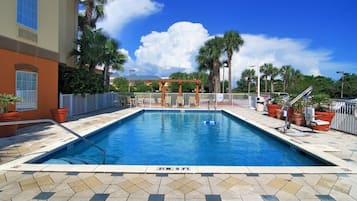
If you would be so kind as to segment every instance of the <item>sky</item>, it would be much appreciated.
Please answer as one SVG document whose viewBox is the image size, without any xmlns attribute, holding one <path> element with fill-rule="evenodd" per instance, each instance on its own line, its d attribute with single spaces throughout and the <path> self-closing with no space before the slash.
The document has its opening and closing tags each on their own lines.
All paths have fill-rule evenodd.
<svg viewBox="0 0 357 201">
<path fill-rule="evenodd" d="M 335 71 L 343 71 L 347 73 L 357 73 L 357 0 L 218 0 L 179 0 L 111 0 L 104 6 L 105 17 L 96 26 L 120 42 L 122 52 L 128 55 L 128 62 L 124 64 L 125 71 L 115 74 L 120 76 L 127 75 L 132 72 L 138 75 L 154 75 L 166 77 L 175 72 L 196 72 L 198 65 L 195 59 L 199 50 L 207 40 L 215 36 L 222 36 L 226 31 L 233 30 L 239 32 L 244 42 L 239 51 L 234 53 L 232 63 L 232 72 L 233 86 L 240 77 L 241 72 L 251 66 L 259 66 L 265 63 L 271 63 L 275 66 L 289 65 L 307 75 L 322 75 L 337 80 L 342 76 Z"/>
</svg>

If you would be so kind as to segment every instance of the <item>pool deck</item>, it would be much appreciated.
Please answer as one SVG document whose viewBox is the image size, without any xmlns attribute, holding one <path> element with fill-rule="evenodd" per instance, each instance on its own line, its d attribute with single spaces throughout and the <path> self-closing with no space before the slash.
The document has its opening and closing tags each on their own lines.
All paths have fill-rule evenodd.
<svg viewBox="0 0 357 201">
<path fill-rule="evenodd" d="M 357 200 L 357 136 L 331 130 L 327 132 L 319 132 L 311 133 L 311 129 L 293 126 L 286 135 L 281 133 L 275 128 L 285 125 L 283 121 L 272 118 L 250 109 L 241 107 L 226 107 L 225 110 L 285 140 L 294 145 L 316 154 L 339 165 L 334 167 L 198 167 L 175 167 L 117 166 L 79 165 L 73 166 L 69 165 L 23 164 L 27 160 L 70 141 L 75 140 L 74 136 L 54 125 L 44 124 L 19 129 L 19 135 L 8 138 L 0 138 L 0 200 L 114 200 L 137 201 L 175 201 L 192 200 L 196 201 L 241 200 L 253 201 L 258 200 L 272 201 L 277 200 L 304 200 L 308 201 L 329 200 Z M 80 116 L 63 124 L 81 135 L 85 135 L 118 119 L 138 111 L 143 108 L 131 108 L 122 110 L 107 110 L 100 113 Z"/>
</svg>

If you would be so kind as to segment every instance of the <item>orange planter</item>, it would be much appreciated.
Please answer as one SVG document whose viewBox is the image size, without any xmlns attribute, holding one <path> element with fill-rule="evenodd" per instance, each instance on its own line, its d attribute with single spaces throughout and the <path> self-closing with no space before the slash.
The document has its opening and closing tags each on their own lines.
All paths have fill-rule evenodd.
<svg viewBox="0 0 357 201">
<path fill-rule="evenodd" d="M 295 124 L 299 126 L 303 125 L 304 123 L 304 118 L 303 114 L 299 113 L 295 113 L 292 115 L 292 119 Z"/>
<path fill-rule="evenodd" d="M 67 119 L 68 109 L 66 108 L 60 108 L 58 109 L 51 109 L 51 114 L 53 119 L 59 123 L 64 123 Z"/>
<path fill-rule="evenodd" d="M 329 130 L 331 123 L 332 120 L 335 114 L 334 112 L 320 112 L 316 111 L 315 114 L 315 119 L 318 120 L 328 121 L 330 123 L 327 125 L 314 125 L 313 128 L 314 130 L 327 131 Z"/>
<path fill-rule="evenodd" d="M 267 104 L 268 114 L 270 117 L 276 117 L 276 109 L 278 109 L 279 107 L 279 109 L 283 106 L 276 104 Z"/>
<path fill-rule="evenodd" d="M 18 112 L 9 112 L 1 114 L 0 115 L 0 122 L 5 122 L 16 121 L 21 120 L 21 114 Z M 18 126 L 16 125 L 11 125 L 7 126 L 0 126 L 0 137 L 7 137 L 16 135 L 16 131 Z"/>
</svg>

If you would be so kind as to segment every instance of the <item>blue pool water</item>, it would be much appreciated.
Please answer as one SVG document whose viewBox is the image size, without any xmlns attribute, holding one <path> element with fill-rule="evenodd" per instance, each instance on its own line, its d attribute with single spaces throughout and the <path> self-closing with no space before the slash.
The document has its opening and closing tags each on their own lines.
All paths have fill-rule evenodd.
<svg viewBox="0 0 357 201">
<path fill-rule="evenodd" d="M 234 166 L 310 166 L 327 164 L 291 147 L 285 143 L 271 136 L 265 132 L 238 119 L 225 112 L 193 111 L 143 111 L 97 132 L 88 139 L 106 149 L 106 164 L 139 165 L 211 165 Z M 82 142 L 78 142 L 38 161 L 35 163 L 100 163 L 101 155 L 98 150 Z"/>
</svg>

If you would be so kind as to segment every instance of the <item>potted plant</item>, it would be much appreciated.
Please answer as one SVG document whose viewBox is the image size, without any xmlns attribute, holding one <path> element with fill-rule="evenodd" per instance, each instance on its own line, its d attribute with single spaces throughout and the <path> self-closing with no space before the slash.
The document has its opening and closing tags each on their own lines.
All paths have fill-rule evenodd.
<svg viewBox="0 0 357 201">
<path fill-rule="evenodd" d="M 315 109 L 315 119 L 318 120 L 328 121 L 330 123 L 327 125 L 314 125 L 312 129 L 324 131 L 328 131 L 331 124 L 331 122 L 335 114 L 335 113 L 330 110 L 331 101 L 328 95 L 326 94 L 317 94 L 312 97 L 312 103 Z"/>
<path fill-rule="evenodd" d="M 277 115 L 277 111 L 275 110 L 283 108 L 282 107 L 281 102 L 282 104 L 282 98 L 277 94 L 271 94 L 270 100 L 269 101 L 267 105 L 268 113 L 269 116 L 272 117 L 276 117 Z M 279 113 L 279 110 L 278 111 Z"/>
<path fill-rule="evenodd" d="M 3 122 L 16 121 L 20 120 L 20 113 L 15 111 L 9 111 L 9 108 L 10 104 L 14 104 L 21 101 L 21 98 L 18 97 L 10 94 L 0 94 L 0 122 Z M 16 135 L 17 125 L 10 125 L 8 126 L 0 126 L 0 137 L 7 137 L 11 136 Z"/>
<path fill-rule="evenodd" d="M 68 108 L 58 108 L 54 109 L 51 109 L 50 111 L 53 119 L 59 123 L 63 123 L 67 120 Z"/>
<path fill-rule="evenodd" d="M 300 126 L 304 124 L 304 118 L 303 111 L 304 113 L 304 108 L 306 104 L 304 100 L 300 100 L 298 101 L 294 104 L 292 108 L 293 108 L 293 110 L 291 118 L 292 122 L 293 122 L 297 125 Z"/>
</svg>

